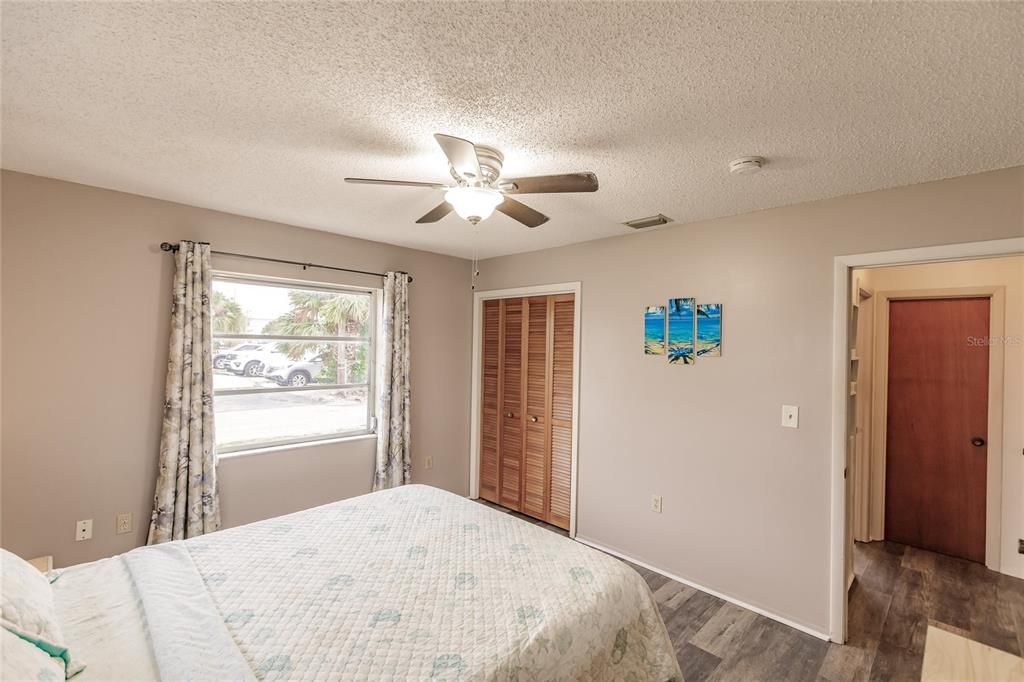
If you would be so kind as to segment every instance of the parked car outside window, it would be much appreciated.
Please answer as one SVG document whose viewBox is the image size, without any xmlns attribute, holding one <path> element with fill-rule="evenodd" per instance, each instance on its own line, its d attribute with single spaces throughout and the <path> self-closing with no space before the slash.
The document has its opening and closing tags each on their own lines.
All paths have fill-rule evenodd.
<svg viewBox="0 0 1024 682">
<path fill-rule="evenodd" d="M 212 364 L 214 369 L 226 369 L 229 362 L 237 357 L 239 353 L 261 349 L 261 344 L 253 343 L 242 343 L 224 351 L 213 354 Z"/>
<path fill-rule="evenodd" d="M 276 356 L 264 371 L 264 376 L 282 386 L 292 386 L 301 387 L 316 382 L 324 367 L 324 360 L 321 355 L 307 360 L 293 361 L 285 356 L 279 360 Z"/>
<path fill-rule="evenodd" d="M 262 376 L 265 367 L 273 352 L 269 344 L 263 344 L 252 350 L 243 351 L 236 354 L 234 358 L 227 362 L 226 369 L 241 376 L 254 377 Z"/>
</svg>

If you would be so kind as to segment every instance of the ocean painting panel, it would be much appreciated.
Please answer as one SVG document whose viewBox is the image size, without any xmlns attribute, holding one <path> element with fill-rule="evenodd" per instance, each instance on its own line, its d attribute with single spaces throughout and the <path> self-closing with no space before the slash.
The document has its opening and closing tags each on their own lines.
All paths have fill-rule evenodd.
<svg viewBox="0 0 1024 682">
<path fill-rule="evenodd" d="M 676 298 L 669 299 L 668 314 L 668 354 L 669 362 L 675 364 L 693 364 L 695 356 L 694 345 L 695 298 Z"/>
<path fill-rule="evenodd" d="M 648 306 L 645 308 L 644 323 L 644 352 L 648 355 L 661 355 L 665 354 L 666 343 L 665 342 L 665 306 Z"/>
<path fill-rule="evenodd" d="M 697 308 L 697 334 L 696 345 L 698 357 L 720 357 L 722 344 L 722 304 L 699 304 Z"/>
</svg>

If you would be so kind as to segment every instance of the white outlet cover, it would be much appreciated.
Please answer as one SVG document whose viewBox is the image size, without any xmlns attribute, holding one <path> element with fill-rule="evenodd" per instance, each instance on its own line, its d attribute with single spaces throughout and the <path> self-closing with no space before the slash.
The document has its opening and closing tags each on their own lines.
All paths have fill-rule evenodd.
<svg viewBox="0 0 1024 682">
<path fill-rule="evenodd" d="M 92 529 L 93 519 L 87 519 L 85 520 L 79 520 L 76 524 L 75 540 L 78 541 L 88 540 L 92 538 Z"/>
<path fill-rule="evenodd" d="M 117 534 L 124 534 L 132 532 L 133 528 L 133 516 L 132 512 L 127 512 L 123 513 L 117 514 L 115 524 L 115 530 Z"/>
<path fill-rule="evenodd" d="M 782 405 L 782 426 L 789 428 L 798 428 L 799 424 L 799 407 L 790 405 Z"/>
<path fill-rule="evenodd" d="M 656 513 L 662 513 L 662 497 L 658 495 L 653 495 L 651 501 L 651 510 Z"/>
</svg>

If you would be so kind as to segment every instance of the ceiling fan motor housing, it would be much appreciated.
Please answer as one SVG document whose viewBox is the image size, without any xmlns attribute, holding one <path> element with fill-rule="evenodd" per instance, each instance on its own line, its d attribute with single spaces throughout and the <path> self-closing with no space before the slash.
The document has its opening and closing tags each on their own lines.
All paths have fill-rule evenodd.
<svg viewBox="0 0 1024 682">
<path fill-rule="evenodd" d="M 495 183 L 500 176 L 503 164 L 504 158 L 503 154 L 498 150 L 492 147 L 481 145 L 474 145 L 475 147 L 482 177 L 480 180 L 484 185 L 491 185 Z"/>
</svg>

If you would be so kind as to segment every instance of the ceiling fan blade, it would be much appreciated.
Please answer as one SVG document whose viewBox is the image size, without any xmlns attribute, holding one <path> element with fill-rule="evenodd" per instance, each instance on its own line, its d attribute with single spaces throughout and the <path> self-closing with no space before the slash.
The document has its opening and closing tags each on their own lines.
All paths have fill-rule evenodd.
<svg viewBox="0 0 1024 682">
<path fill-rule="evenodd" d="M 505 197 L 504 201 L 495 208 L 497 210 L 527 226 L 533 228 L 548 222 L 549 218 L 545 215 L 516 200 L 509 197 Z"/>
<path fill-rule="evenodd" d="M 363 184 L 370 184 L 392 186 L 404 186 L 434 188 L 447 188 L 447 185 L 440 183 L 408 181 L 361 178 L 347 178 L 343 180 L 348 183 Z"/>
<path fill-rule="evenodd" d="M 419 224 L 437 222 L 452 212 L 453 206 L 446 201 L 440 204 L 415 222 Z"/>
<path fill-rule="evenodd" d="M 478 179 L 481 175 L 476 149 L 472 142 L 464 139 L 438 133 L 434 136 L 454 169 L 459 175 L 471 181 Z"/>
<path fill-rule="evenodd" d="M 508 194 L 587 192 L 597 191 L 599 186 L 597 176 L 591 172 L 581 172 L 568 174 L 511 178 L 502 178 L 500 186 Z"/>
</svg>

